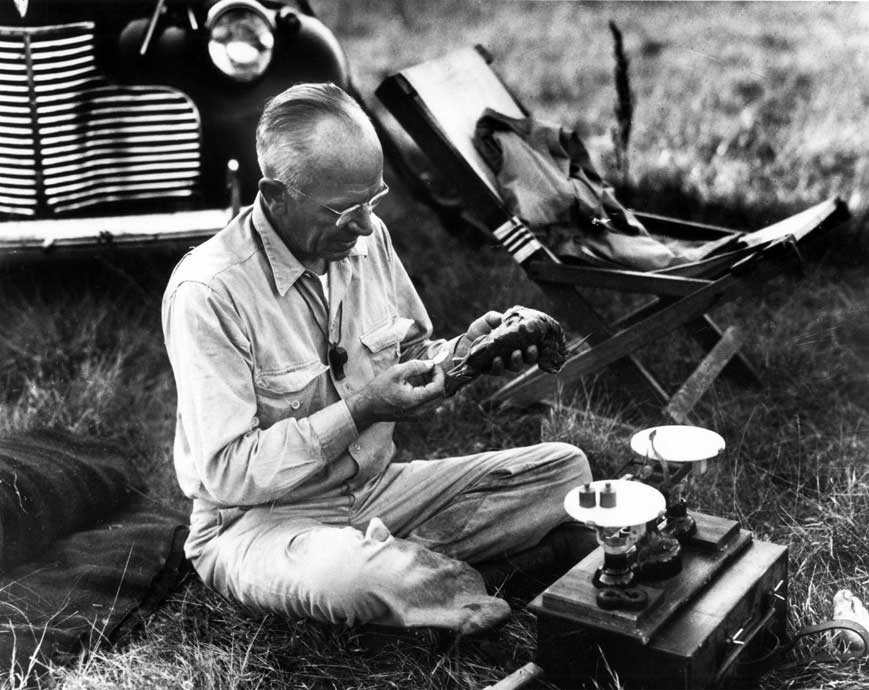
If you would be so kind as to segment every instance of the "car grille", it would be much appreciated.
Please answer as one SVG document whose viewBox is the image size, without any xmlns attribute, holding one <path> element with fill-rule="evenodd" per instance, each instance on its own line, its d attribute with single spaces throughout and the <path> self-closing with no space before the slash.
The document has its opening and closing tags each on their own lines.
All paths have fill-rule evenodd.
<svg viewBox="0 0 869 690">
<path fill-rule="evenodd" d="M 93 22 L 85 22 L 60 26 L 32 28 L 0 27 L 0 214 L 18 217 L 50 217 L 105 203 L 192 196 L 196 191 L 200 166 L 200 123 L 197 108 L 185 94 L 171 88 L 148 86 L 123 86 L 110 84 L 96 66 Z"/>
</svg>

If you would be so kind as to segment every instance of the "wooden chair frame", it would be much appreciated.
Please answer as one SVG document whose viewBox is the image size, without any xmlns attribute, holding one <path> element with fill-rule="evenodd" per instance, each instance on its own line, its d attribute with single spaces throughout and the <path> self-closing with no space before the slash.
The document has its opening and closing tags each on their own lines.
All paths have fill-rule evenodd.
<svg viewBox="0 0 869 690">
<path fill-rule="evenodd" d="M 520 220 L 509 213 L 494 185 L 462 134 L 449 130 L 461 116 L 461 107 L 438 105 L 438 89 L 459 105 L 467 94 L 461 93 L 462 83 L 479 76 L 480 92 L 470 98 L 475 102 L 490 96 L 497 102 L 490 106 L 517 117 L 530 115 L 490 67 L 491 57 L 480 47 L 465 49 L 402 71 L 385 79 L 375 93 L 441 174 L 455 182 L 466 213 L 477 226 L 487 228 L 551 300 L 554 315 L 582 337 L 558 378 L 542 374 L 535 366 L 500 389 L 491 399 L 520 405 L 553 399 L 560 384 L 569 383 L 609 365 L 616 368 L 621 381 L 629 386 L 633 395 L 653 404 L 679 423 L 687 423 L 691 407 L 722 371 L 743 381 L 757 381 L 757 371 L 739 349 L 739 334 L 732 328 L 723 333 L 706 312 L 751 290 L 800 261 L 797 242 L 848 217 L 847 207 L 835 197 L 751 236 L 743 231 L 639 212 L 635 213 L 651 232 L 675 238 L 711 240 L 734 235 L 738 248 L 702 261 L 654 272 L 564 264 Z M 637 349 L 663 338 L 681 326 L 709 352 L 677 392 L 671 396 L 634 354 Z M 582 295 L 585 286 L 652 295 L 652 301 L 614 322 L 607 322 Z M 459 122 L 459 128 L 468 131 L 468 123 Z M 431 81 L 441 81 L 432 90 Z"/>
</svg>

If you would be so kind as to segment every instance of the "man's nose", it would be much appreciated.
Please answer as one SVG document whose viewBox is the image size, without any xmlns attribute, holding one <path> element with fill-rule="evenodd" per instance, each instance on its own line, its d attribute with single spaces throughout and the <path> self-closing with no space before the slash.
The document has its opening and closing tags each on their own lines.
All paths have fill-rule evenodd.
<svg viewBox="0 0 869 690">
<path fill-rule="evenodd" d="M 373 224 L 372 211 L 367 206 L 362 206 L 359 210 L 355 212 L 350 220 L 348 221 L 347 226 L 357 234 L 361 236 L 367 236 L 372 234 L 374 228 Z"/>
</svg>

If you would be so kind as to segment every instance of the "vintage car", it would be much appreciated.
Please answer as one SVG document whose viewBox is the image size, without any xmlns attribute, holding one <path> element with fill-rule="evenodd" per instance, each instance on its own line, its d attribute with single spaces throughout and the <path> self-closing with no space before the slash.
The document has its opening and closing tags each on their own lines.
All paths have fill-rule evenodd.
<svg viewBox="0 0 869 690">
<path fill-rule="evenodd" d="M 192 245 L 219 230 L 237 207 L 253 199 L 259 174 L 254 151 L 254 127 L 265 100 L 298 81 L 332 81 L 347 88 L 349 81 L 347 61 L 335 37 L 313 14 L 308 3 L 279 0 L 0 0 L 0 263 L 56 255 L 157 246 Z"/>
</svg>

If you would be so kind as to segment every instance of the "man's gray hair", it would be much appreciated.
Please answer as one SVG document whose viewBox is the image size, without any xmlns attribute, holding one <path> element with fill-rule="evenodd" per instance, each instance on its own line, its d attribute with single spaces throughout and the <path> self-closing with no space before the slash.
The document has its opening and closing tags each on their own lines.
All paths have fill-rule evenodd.
<svg viewBox="0 0 869 690">
<path fill-rule="evenodd" d="M 359 127 L 361 122 L 371 124 L 362 108 L 343 90 L 332 83 L 301 83 L 293 86 L 268 101 L 260 118 L 256 132 L 256 149 L 259 165 L 263 175 L 297 187 L 305 185 L 305 169 L 315 154 L 314 132 L 317 124 L 329 117 L 345 122 L 351 127 Z"/>
</svg>

